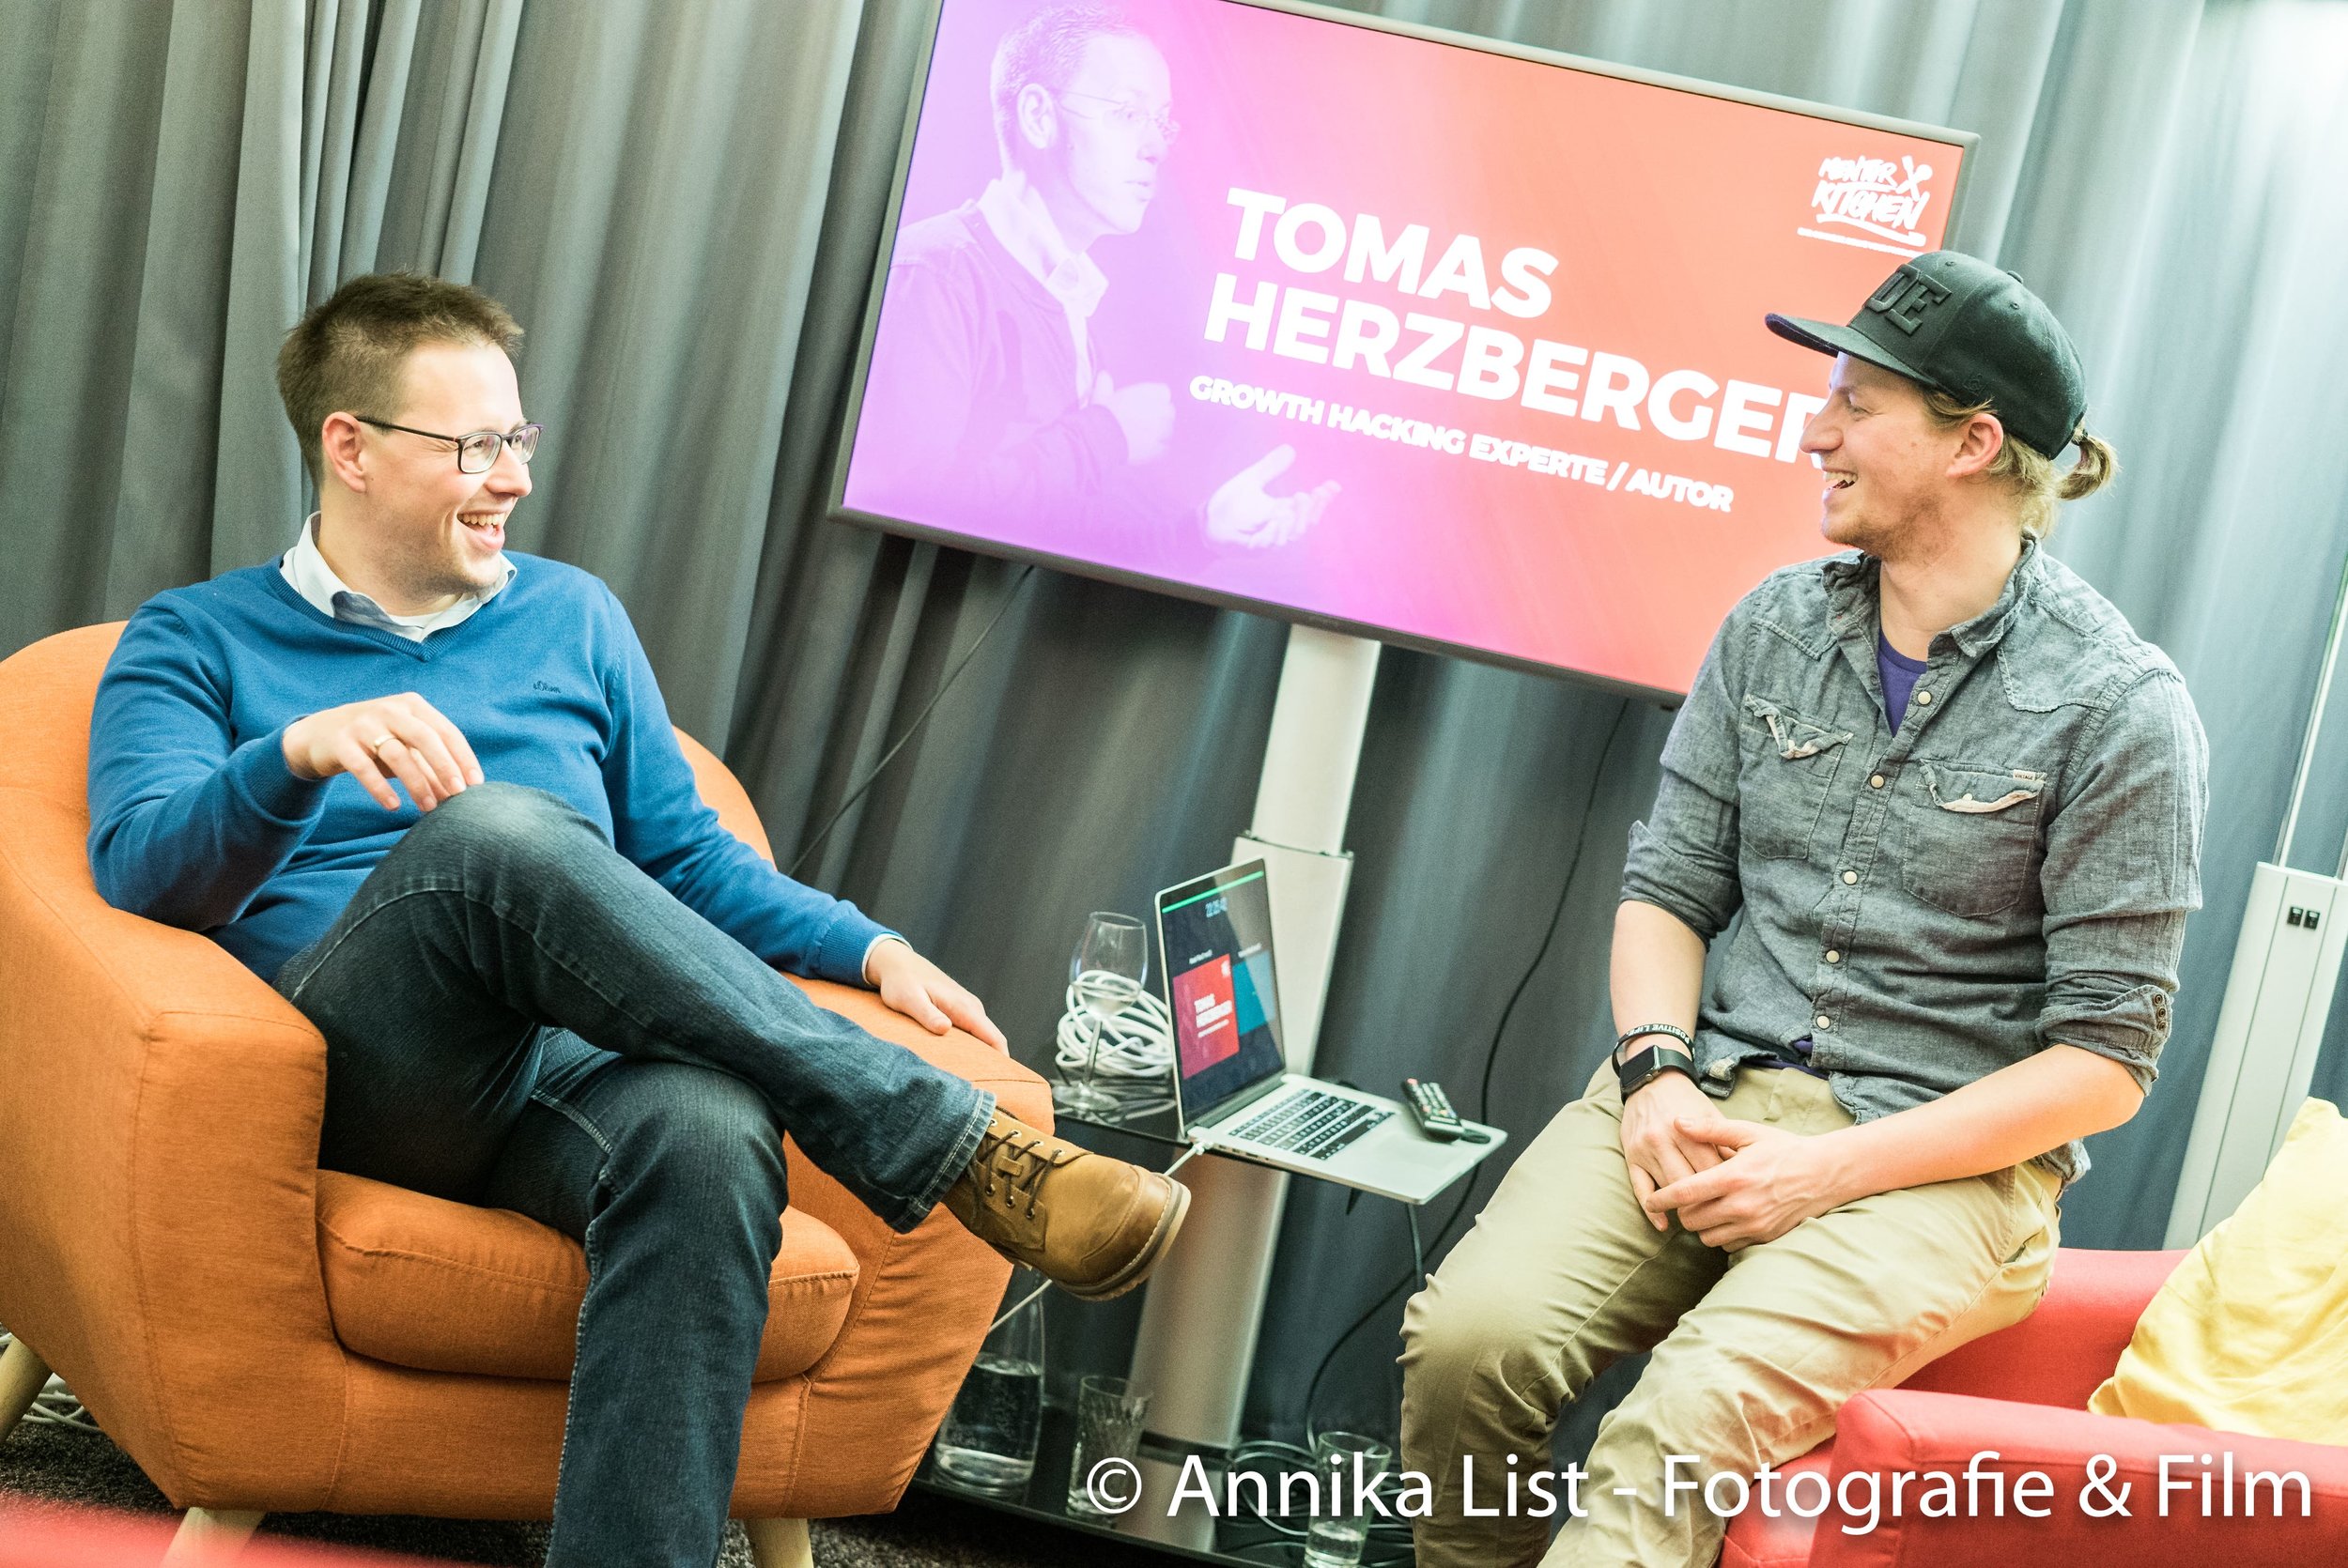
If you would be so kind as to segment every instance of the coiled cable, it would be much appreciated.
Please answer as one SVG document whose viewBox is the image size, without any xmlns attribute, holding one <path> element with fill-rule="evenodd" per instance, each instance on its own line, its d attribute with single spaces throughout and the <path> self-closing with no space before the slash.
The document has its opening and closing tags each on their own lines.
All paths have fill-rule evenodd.
<svg viewBox="0 0 2348 1568">
<path fill-rule="evenodd" d="M 1170 1010 L 1159 997 L 1144 989 L 1112 1017 L 1102 1022 L 1096 1072 L 1099 1077 L 1131 1080 L 1162 1080 L 1169 1086 L 1174 1056 Z M 1057 1025 L 1055 1064 L 1066 1072 L 1084 1072 L 1091 1048 L 1095 1015 L 1084 1004 L 1073 979 L 1064 993 L 1064 1011 Z"/>
</svg>

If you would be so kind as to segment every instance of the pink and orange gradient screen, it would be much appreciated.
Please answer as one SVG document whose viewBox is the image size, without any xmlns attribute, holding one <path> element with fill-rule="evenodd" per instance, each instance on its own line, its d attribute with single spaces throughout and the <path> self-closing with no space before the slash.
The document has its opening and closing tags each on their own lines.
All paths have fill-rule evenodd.
<svg viewBox="0 0 2348 1568">
<path fill-rule="evenodd" d="M 1088 113 L 1095 137 L 1124 129 L 1147 213 L 1083 248 L 1104 284 L 1086 315 L 1051 292 L 992 226 L 977 197 L 1003 176 L 988 83 L 998 42 L 1040 9 L 1034 0 L 945 0 L 905 180 L 894 251 L 841 500 L 845 510 L 962 542 L 1477 654 L 1680 693 L 1727 608 L 1771 569 L 1820 555 L 1818 475 L 1798 442 L 1831 362 L 1769 333 L 1766 311 L 1845 321 L 1903 258 L 1940 245 L 1957 184 L 1962 145 L 1223 0 L 1136 0 L 1126 10 L 1164 63 L 1162 102 L 1144 73 Z M 1163 386 L 1172 420 L 1160 453 L 1140 459 L 1100 397 L 1110 387 Z M 935 263 L 940 222 L 958 238 L 959 272 L 918 278 L 908 267 Z M 1053 149 L 1020 146 L 1023 182 L 1046 190 Z M 1080 325 L 1085 346 L 1076 375 L 1059 367 Z"/>
</svg>

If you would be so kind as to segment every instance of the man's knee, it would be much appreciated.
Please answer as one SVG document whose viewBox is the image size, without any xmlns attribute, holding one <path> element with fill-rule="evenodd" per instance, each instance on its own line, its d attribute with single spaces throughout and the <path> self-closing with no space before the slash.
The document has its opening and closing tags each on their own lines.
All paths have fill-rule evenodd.
<svg viewBox="0 0 2348 1568">
<path fill-rule="evenodd" d="M 490 781 L 468 787 L 423 815 L 406 837 L 418 849 L 432 847 L 461 852 L 529 854 L 559 849 L 582 832 L 600 839 L 601 834 L 571 806 L 545 791 L 509 783 Z"/>
<path fill-rule="evenodd" d="M 787 1177 L 781 1133 L 764 1097 L 743 1081 L 715 1068 L 666 1063 L 637 1065 L 632 1071 L 633 1115 L 611 1141 L 611 1179 L 636 1187 L 649 1205 L 683 1217 L 686 1223 L 704 1222 L 723 1227 L 746 1226 L 760 1234 L 779 1218 L 787 1201 Z"/>
<path fill-rule="evenodd" d="M 1552 1356 L 1546 1353 L 1540 1340 L 1540 1314 L 1504 1293 L 1444 1287 L 1440 1276 L 1406 1304 L 1401 1361 L 1407 1394 L 1414 1399 L 1469 1398 L 1488 1405 L 1496 1399 L 1522 1407 L 1528 1417 L 1554 1410 L 1565 1397 Z"/>
<path fill-rule="evenodd" d="M 1821 1419 L 1831 1422 L 1831 1410 L 1817 1408 L 1801 1384 L 1756 1356 L 1721 1348 L 1658 1356 L 1608 1422 L 1623 1428 L 1615 1436 L 1661 1452 L 1697 1454 L 1709 1464 L 1750 1467 L 1777 1455 L 1778 1440 L 1790 1431 L 1813 1429 Z"/>
</svg>

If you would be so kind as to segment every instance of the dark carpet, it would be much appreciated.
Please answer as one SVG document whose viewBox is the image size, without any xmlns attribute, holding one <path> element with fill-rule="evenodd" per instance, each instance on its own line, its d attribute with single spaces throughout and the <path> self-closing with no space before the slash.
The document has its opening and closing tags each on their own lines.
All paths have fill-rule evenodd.
<svg viewBox="0 0 2348 1568">
<path fill-rule="evenodd" d="M 914 1490 L 893 1514 L 814 1522 L 811 1530 L 818 1568 L 1165 1568 L 1180 1560 L 1144 1548 L 1029 1522 L 968 1502 Z M 131 1460 L 103 1436 L 26 1422 L 0 1444 L 0 1494 L 137 1512 L 167 1513 L 170 1506 Z M 546 1525 L 311 1514 L 270 1515 L 260 1528 L 265 1534 L 430 1557 L 464 1563 L 536 1565 L 544 1561 Z M 719 1560 L 722 1568 L 751 1568 L 747 1542 L 734 1525 Z"/>
</svg>

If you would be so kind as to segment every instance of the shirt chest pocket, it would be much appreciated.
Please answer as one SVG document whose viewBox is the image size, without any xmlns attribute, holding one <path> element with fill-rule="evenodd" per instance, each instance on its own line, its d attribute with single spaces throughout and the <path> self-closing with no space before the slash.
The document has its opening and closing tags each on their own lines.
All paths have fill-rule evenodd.
<svg viewBox="0 0 2348 1568">
<path fill-rule="evenodd" d="M 1902 880 L 1908 890 L 1922 901 L 1958 916 L 1984 917 L 2009 910 L 2022 898 L 2033 867 L 2044 785 L 2044 776 L 2033 771 L 1921 760 L 1912 765 L 1901 805 Z"/>
<path fill-rule="evenodd" d="M 1739 837 L 1743 851 L 1764 859 L 1800 858 L 1807 856 L 1838 768 L 1853 732 L 1815 723 L 1771 699 L 1750 695 L 1745 699 L 1739 800 Z"/>
</svg>

